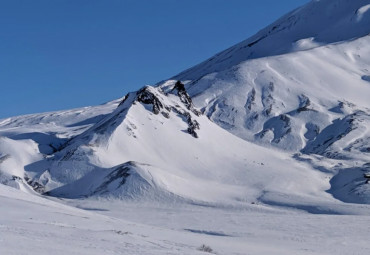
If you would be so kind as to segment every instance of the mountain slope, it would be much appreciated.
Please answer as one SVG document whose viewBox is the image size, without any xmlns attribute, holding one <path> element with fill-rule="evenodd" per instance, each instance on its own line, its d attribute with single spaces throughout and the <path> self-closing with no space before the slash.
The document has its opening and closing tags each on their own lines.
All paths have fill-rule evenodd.
<svg viewBox="0 0 370 255">
<path fill-rule="evenodd" d="M 136 92 L 130 93 L 122 99 L 101 106 L 64 112 L 9 118 L 0 122 L 0 135 L 6 136 L 0 149 L 2 182 L 21 188 L 45 192 L 50 195 L 73 198 L 87 196 L 109 196 L 121 198 L 200 201 L 215 203 L 236 203 L 248 201 L 261 201 L 265 203 L 288 203 L 320 201 L 334 202 L 326 190 L 341 200 L 368 203 L 368 188 L 361 174 L 366 172 L 369 158 L 369 125 L 370 65 L 369 7 L 364 0 L 313 1 L 288 14 L 253 37 L 205 62 L 153 87 L 147 86 Z M 17 160 L 17 155 L 8 151 L 9 146 L 16 148 L 27 160 Z M 338 178 L 350 168 L 354 171 L 353 178 Z M 362 192 L 352 192 L 358 188 Z"/>
<path fill-rule="evenodd" d="M 369 254 L 369 243 L 367 239 L 370 202 L 370 104 L 368 98 L 370 94 L 370 4 L 364 0 L 315 0 L 283 17 L 251 38 L 180 74 L 155 86 L 147 86 L 122 98 L 103 105 L 63 111 L 22 116 L 0 120 L 0 254 L 84 254 L 203 254 L 211 251 L 216 254 Z"/>
<path fill-rule="evenodd" d="M 329 187 L 324 175 L 298 163 L 282 152 L 272 152 L 268 149 L 251 144 L 230 134 L 216 125 L 192 107 L 192 103 L 183 99 L 183 93 L 171 90 L 164 91 L 159 88 L 146 87 L 136 93 L 128 94 L 118 108 L 109 116 L 72 140 L 51 158 L 30 165 L 26 169 L 35 173 L 34 180 L 48 172 L 50 179 L 43 184 L 49 195 L 73 198 L 98 195 L 124 199 L 136 199 L 168 201 L 194 201 L 212 203 L 243 203 L 257 201 L 261 197 L 274 192 L 284 194 L 295 201 L 310 200 L 314 197 L 324 200 L 333 201 L 324 191 Z M 308 179 L 312 180 L 311 185 L 301 185 Z M 192 125 L 196 126 L 195 130 L 189 129 Z M 285 179 L 288 174 L 290 179 Z"/>
<path fill-rule="evenodd" d="M 302 150 L 308 152 L 311 145 L 317 143 L 319 139 L 329 140 L 321 132 L 330 126 L 335 129 L 335 123 L 340 123 L 342 119 L 357 118 L 357 112 L 368 115 L 370 106 L 368 98 L 370 94 L 370 61 L 367 57 L 370 53 L 370 11 L 369 4 L 362 0 L 349 1 L 345 0 L 322 1 L 313 1 L 283 17 L 251 38 L 172 78 L 187 81 L 186 86 L 196 105 L 214 122 L 241 138 L 267 146 L 271 145 L 293 152 Z M 343 148 L 351 147 L 352 139 L 344 130 L 339 136 L 343 147 L 333 154 L 348 154 Z M 367 141 L 368 134 L 366 127 L 366 117 L 358 121 L 363 132 L 356 135 L 358 141 Z M 364 159 L 367 145 L 360 145 Z M 158 86 L 167 86 L 165 81 Z M 325 149 L 319 149 L 321 155 Z"/>
<path fill-rule="evenodd" d="M 307 142 L 315 138 L 315 129 L 321 131 L 335 119 L 340 119 L 357 111 L 367 112 L 370 107 L 368 96 L 370 92 L 370 83 L 362 78 L 370 72 L 370 62 L 368 58 L 370 37 L 367 36 L 354 41 L 320 47 L 312 50 L 247 61 L 223 71 L 211 74 L 187 84 L 189 93 L 193 98 L 195 104 L 202 109 L 207 116 L 222 127 L 247 140 L 270 144 L 293 151 L 304 148 Z"/>
<path fill-rule="evenodd" d="M 365 0 L 312 0 L 311 2 L 285 15 L 275 22 L 260 31 L 255 35 L 240 43 L 221 52 L 207 60 L 175 76 L 173 79 L 188 80 L 195 80 L 201 77 L 214 72 L 219 72 L 236 65 L 247 60 L 290 53 L 314 48 L 323 45 L 346 41 L 365 36 L 369 34 L 370 18 L 370 12 L 369 3 Z"/>
<path fill-rule="evenodd" d="M 254 36 L 222 52 L 202 63 L 181 73 L 170 80 L 159 83 L 159 87 L 166 87 L 172 80 L 180 79 L 186 82 L 186 87 L 196 106 L 216 124 L 243 139 L 268 147 L 275 147 L 291 153 L 299 153 L 294 157 L 300 161 L 306 161 L 307 156 L 312 157 L 311 162 L 315 161 L 315 154 L 324 157 L 312 166 L 316 168 L 339 173 L 353 169 L 354 178 L 349 178 L 336 184 L 337 178 L 332 181 L 333 190 L 343 190 L 338 184 L 353 188 L 346 191 L 346 201 L 354 201 L 367 203 L 367 189 L 363 176 L 368 170 L 366 166 L 370 159 L 369 145 L 370 89 L 369 77 L 370 73 L 370 12 L 369 2 L 361 0 L 311 1 L 312 2 L 286 15 Z M 361 187 L 361 192 L 353 192 L 357 187 Z M 331 159 L 338 160 L 335 164 Z"/>
</svg>

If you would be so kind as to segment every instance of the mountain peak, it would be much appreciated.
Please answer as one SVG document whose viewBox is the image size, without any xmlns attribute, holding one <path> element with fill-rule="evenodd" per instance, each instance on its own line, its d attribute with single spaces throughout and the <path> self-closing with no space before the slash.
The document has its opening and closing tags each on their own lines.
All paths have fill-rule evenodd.
<svg viewBox="0 0 370 255">
<path fill-rule="evenodd" d="M 173 79 L 188 80 L 192 80 L 197 79 L 207 74 L 224 70 L 247 60 L 279 55 L 294 52 L 310 49 L 321 46 L 342 41 L 363 37 L 370 33 L 370 5 L 367 1 L 361 0 L 313 0 L 305 5 L 290 12 L 246 40 L 221 52 L 201 63 L 175 76 Z"/>
</svg>

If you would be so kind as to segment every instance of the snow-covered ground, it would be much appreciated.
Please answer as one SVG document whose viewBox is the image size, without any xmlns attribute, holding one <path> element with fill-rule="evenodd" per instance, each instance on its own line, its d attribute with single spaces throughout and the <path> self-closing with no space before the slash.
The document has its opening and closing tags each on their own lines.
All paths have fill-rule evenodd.
<svg viewBox="0 0 370 255">
<path fill-rule="evenodd" d="M 311 214 L 295 209 L 289 210 L 256 204 L 240 207 L 209 207 L 204 205 L 168 203 L 168 204 L 148 202 L 141 203 L 112 200 L 91 199 L 87 200 L 53 201 L 37 196 L 28 194 L 0 184 L 0 253 L 12 255 L 27 254 L 169 254 L 208 254 L 198 250 L 203 245 L 210 247 L 215 254 L 346 254 L 368 254 L 370 250 L 368 239 L 370 215 L 349 215 Z M 359 211 L 369 213 L 369 207 Z M 64 205 L 70 204 L 75 207 Z"/>
<path fill-rule="evenodd" d="M 217 254 L 370 254 L 370 245 L 367 239 L 370 228 L 370 187 L 365 178 L 370 173 L 370 82 L 370 6 L 365 0 L 315 0 L 283 17 L 251 38 L 170 79 L 128 94 L 124 97 L 99 106 L 8 118 L 0 121 L 0 254 L 203 254 L 208 251 Z"/>
</svg>

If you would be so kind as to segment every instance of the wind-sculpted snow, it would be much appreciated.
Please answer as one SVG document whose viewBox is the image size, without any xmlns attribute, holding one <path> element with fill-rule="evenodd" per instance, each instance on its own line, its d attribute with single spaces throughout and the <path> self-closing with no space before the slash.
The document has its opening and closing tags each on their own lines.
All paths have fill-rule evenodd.
<svg viewBox="0 0 370 255">
<path fill-rule="evenodd" d="M 342 119 L 335 119 L 332 124 L 328 126 L 318 134 L 314 140 L 308 143 L 302 151 L 309 154 L 312 153 L 323 155 L 330 158 L 353 158 L 350 154 L 359 155 L 369 153 L 370 151 L 369 145 L 367 141 L 369 140 L 368 126 L 370 122 L 370 117 L 367 113 L 359 111 L 349 115 Z M 366 160 L 367 156 L 364 156 L 364 160 Z"/>
<path fill-rule="evenodd" d="M 160 194 L 161 190 L 156 190 L 156 184 L 146 168 L 151 168 L 151 166 L 133 162 L 128 162 L 108 169 L 98 168 L 95 169 L 86 175 L 76 181 L 51 191 L 48 195 L 61 197 L 76 198 L 94 196 L 98 195 L 115 198 L 130 199 L 140 198 L 141 196 L 145 196 L 153 198 L 166 195 L 164 194 Z"/>
</svg>

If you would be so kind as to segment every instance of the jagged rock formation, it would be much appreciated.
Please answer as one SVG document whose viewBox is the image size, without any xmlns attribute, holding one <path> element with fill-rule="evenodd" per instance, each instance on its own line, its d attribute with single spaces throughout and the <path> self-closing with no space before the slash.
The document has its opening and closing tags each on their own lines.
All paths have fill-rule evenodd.
<svg viewBox="0 0 370 255">
<path fill-rule="evenodd" d="M 164 107 L 160 100 L 151 92 L 148 86 L 146 86 L 137 92 L 137 101 L 142 103 L 144 104 L 148 104 L 152 105 L 152 112 L 155 114 L 159 114 Z M 169 107 L 165 109 L 168 111 L 170 111 Z"/>
<path fill-rule="evenodd" d="M 195 108 L 191 99 L 185 88 L 185 86 L 181 81 L 177 81 L 171 92 L 176 90 L 179 97 L 181 101 L 186 107 L 186 108 L 191 111 L 196 115 L 198 116 L 202 113 L 196 109 Z"/>
<path fill-rule="evenodd" d="M 161 113 L 165 118 L 170 118 L 169 112 L 173 111 L 187 122 L 188 126 L 187 130 L 193 137 L 198 138 L 198 136 L 196 132 L 200 127 L 199 123 L 193 119 L 190 113 L 181 107 L 177 104 L 173 105 L 166 105 L 162 103 L 158 96 L 154 95 L 156 94 L 150 91 L 154 89 L 147 86 L 137 92 L 137 97 L 136 101 L 140 102 L 147 105 L 152 105 L 152 111 L 155 115 Z M 177 95 L 182 103 L 185 105 L 186 109 L 190 111 L 197 116 L 201 116 L 201 112 L 197 110 L 194 106 L 190 97 L 186 91 L 184 85 L 178 80 L 175 85 L 171 91 L 177 91 Z"/>
</svg>

